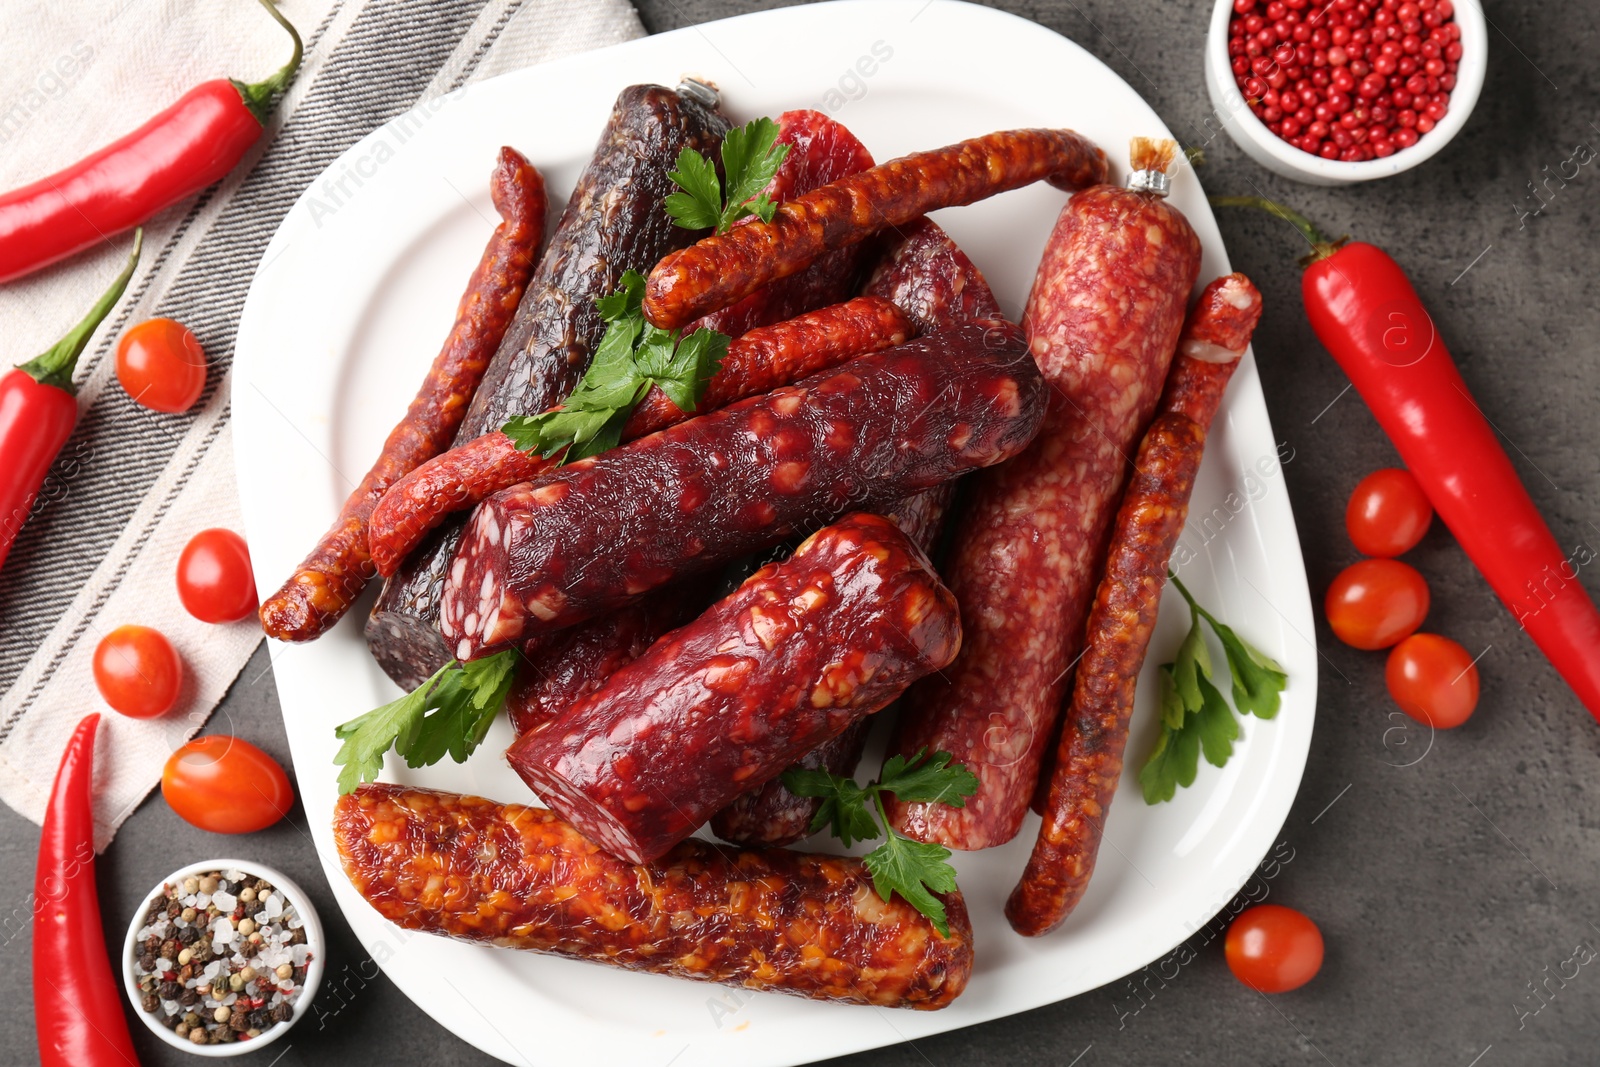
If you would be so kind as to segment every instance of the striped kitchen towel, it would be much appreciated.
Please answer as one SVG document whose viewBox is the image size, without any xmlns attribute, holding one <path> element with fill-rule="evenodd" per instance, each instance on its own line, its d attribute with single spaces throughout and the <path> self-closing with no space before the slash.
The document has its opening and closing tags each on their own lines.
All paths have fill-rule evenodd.
<svg viewBox="0 0 1600 1067">
<path fill-rule="evenodd" d="M 90 662 L 99 637 L 125 622 L 154 626 L 174 641 L 188 671 L 180 707 L 164 719 L 143 722 L 108 713 L 96 748 L 96 831 L 100 849 L 155 784 L 169 752 L 199 730 L 262 638 L 255 620 L 215 627 L 190 618 L 176 599 L 176 557 L 195 531 L 217 525 L 241 531 L 229 428 L 230 366 L 238 316 L 265 245 L 296 198 L 337 156 L 371 130 L 423 101 L 485 77 L 644 34 L 627 0 L 282 0 L 280 8 L 307 40 L 305 63 L 256 150 L 226 181 L 147 223 L 144 258 L 125 298 L 78 364 L 79 419 L 0 575 L 0 799 L 38 823 L 66 740 L 83 714 L 106 708 L 92 681 Z M 8 0 L 5 66 L 0 71 L 0 189 L 26 184 L 130 130 L 200 81 L 220 76 L 259 80 L 286 61 L 289 45 L 280 28 L 249 0 L 117 0 L 80 4 Z M 121 266 L 131 242 L 125 235 L 27 279 L 0 286 L 7 362 L 22 362 L 50 345 L 82 316 Z M 211 361 L 206 391 L 194 408 L 180 415 L 158 414 L 135 405 L 114 379 L 114 345 L 124 326 L 154 316 L 173 317 L 195 330 Z"/>
</svg>

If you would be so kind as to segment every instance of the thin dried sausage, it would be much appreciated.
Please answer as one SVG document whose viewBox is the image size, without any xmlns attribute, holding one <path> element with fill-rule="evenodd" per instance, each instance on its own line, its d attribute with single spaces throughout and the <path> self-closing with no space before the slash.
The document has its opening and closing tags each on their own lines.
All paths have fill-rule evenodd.
<svg viewBox="0 0 1600 1067">
<path fill-rule="evenodd" d="M 961 810 L 945 805 L 893 803 L 889 811 L 902 833 L 961 849 L 990 848 L 1014 837 L 1021 825 L 1062 709 L 1062 697 L 1079 648 L 1116 501 L 1124 483 L 1129 455 L 1150 420 L 1169 366 L 1199 267 L 1200 245 L 1186 219 L 1155 193 L 1102 185 L 1075 194 L 1064 208 L 1047 244 L 1023 319 L 1032 354 L 1052 386 L 1045 428 L 1026 453 L 976 480 L 944 571 L 962 607 L 966 644 L 952 668 L 908 692 L 892 752 L 949 751 L 979 777 L 979 790 Z M 1138 146 L 1134 180 L 1166 170 L 1176 146 L 1166 141 L 1160 154 Z"/>
<path fill-rule="evenodd" d="M 1262 311 L 1260 294 L 1244 275 L 1233 274 L 1212 282 L 1190 315 L 1155 418 L 1136 455 L 1134 473 L 1115 519 L 1107 564 L 1088 621 L 1085 648 L 1064 722 L 1045 805 L 1044 820 L 1023 876 L 1006 903 L 1006 915 L 1017 932 L 1034 937 L 1056 928 L 1081 900 L 1093 871 L 1106 819 L 1121 774 L 1136 683 L 1148 648 L 1172 553 L 1183 528 L 1210 421 Z"/>
<path fill-rule="evenodd" d="M 667 635 L 546 726 L 523 735 L 506 755 L 511 766 L 547 804 L 610 853 L 637 863 L 657 859 L 737 796 L 779 774 L 800 756 L 891 701 L 915 679 L 948 663 L 960 645 L 958 609 L 925 557 L 888 518 L 857 512 L 809 537 L 788 560 L 764 568 L 696 620 Z"/>
<path fill-rule="evenodd" d="M 501 218 L 476 268 L 458 307 L 455 324 L 404 418 L 389 434 L 378 459 L 345 502 L 336 521 L 293 574 L 258 610 L 265 633 L 280 640 L 307 641 L 321 635 L 341 618 L 374 574 L 368 551 L 368 521 L 378 501 L 391 484 L 448 446 L 521 300 L 544 229 L 546 194 L 542 176 L 527 160 L 511 148 L 502 148 L 491 183 L 492 199 Z"/>
<path fill-rule="evenodd" d="M 697 410 L 704 412 L 764 392 L 861 355 L 903 343 L 912 331 L 907 317 L 898 307 L 883 298 L 864 296 L 755 329 L 732 341 L 719 369 L 708 384 Z M 496 429 L 430 460 L 392 486 L 373 513 L 369 535 L 371 556 L 381 574 L 391 574 L 424 536 L 453 512 L 471 508 L 496 492 L 538 477 L 558 466 L 555 461 L 520 451 L 508 436 Z M 653 388 L 630 416 L 622 435 L 623 441 L 632 441 L 690 417 L 658 388 Z"/>
<path fill-rule="evenodd" d="M 1011 457 L 1030 442 L 1044 413 L 1044 385 L 1015 326 L 1002 323 L 970 325 L 863 357 L 803 381 L 685 422 L 492 497 L 479 506 L 452 564 L 440 612 L 440 630 L 458 659 L 473 659 L 606 611 L 661 585 L 761 549 L 855 507 L 873 507 Z"/>
<path fill-rule="evenodd" d="M 960 892 L 943 895 L 951 936 L 942 939 L 928 920 L 901 899 L 879 900 L 861 860 L 781 850 L 743 851 L 687 840 L 653 864 L 638 866 L 608 856 L 551 811 L 389 784 L 368 784 L 338 799 L 332 829 L 344 871 L 357 891 L 385 918 L 403 928 L 493 946 L 543 952 L 651 973 L 848 1003 L 930 1010 L 946 1007 L 965 989 L 973 963 L 971 924 Z"/>
<path fill-rule="evenodd" d="M 993 133 L 939 149 L 906 156 L 833 182 L 780 205 L 769 222 L 755 221 L 703 240 L 662 260 L 649 275 L 643 307 L 646 318 L 661 329 L 679 328 L 700 317 L 730 305 L 767 284 L 803 269 L 827 252 L 853 244 L 889 228 L 903 226 L 935 209 L 967 204 L 1044 179 L 1064 189 L 1079 189 L 1105 180 L 1107 168 L 1104 152 L 1071 130 L 1028 129 Z"/>
<path fill-rule="evenodd" d="M 579 379 L 604 330 L 594 301 L 613 290 L 625 269 L 646 270 L 664 254 L 689 242 L 694 234 L 672 224 L 661 204 L 673 187 L 666 175 L 681 148 L 690 147 L 714 158 L 728 125 L 721 115 L 665 87 L 639 84 L 621 92 L 594 154 L 577 183 L 512 321 L 454 440 L 464 443 L 503 425 L 510 415 L 541 412 L 563 399 Z M 365 628 L 369 649 L 388 675 L 406 689 L 413 689 L 450 658 L 437 629 L 438 600 L 462 525 L 451 522 L 427 538 L 386 583 Z"/>
</svg>

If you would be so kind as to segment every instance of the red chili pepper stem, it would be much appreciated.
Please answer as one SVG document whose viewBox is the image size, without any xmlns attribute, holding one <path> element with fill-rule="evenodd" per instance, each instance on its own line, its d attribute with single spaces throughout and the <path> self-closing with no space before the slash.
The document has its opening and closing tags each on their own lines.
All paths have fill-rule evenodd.
<svg viewBox="0 0 1600 1067">
<path fill-rule="evenodd" d="M 135 230 L 133 249 L 123 270 L 81 322 L 52 347 L 32 360 L 16 366 L 40 384 L 53 386 L 75 396 L 73 378 L 76 362 L 90 338 L 122 296 L 139 261 L 142 245 L 142 228 Z"/>
<path fill-rule="evenodd" d="M 1312 222 L 1305 216 L 1267 198 L 1246 196 L 1212 196 L 1207 199 L 1213 206 L 1251 208 L 1266 211 L 1294 225 L 1312 246 L 1312 252 L 1298 261 L 1300 266 L 1305 267 L 1334 255 L 1350 241 L 1349 234 L 1331 240 Z"/>
<path fill-rule="evenodd" d="M 239 93 L 245 105 L 264 126 L 268 120 L 274 97 L 286 88 L 296 73 L 303 57 L 303 42 L 297 30 L 277 9 L 272 0 L 257 0 L 269 13 L 291 36 L 293 43 L 292 57 L 288 63 L 269 78 L 255 83 L 244 83 L 235 79 L 228 79 Z"/>
</svg>

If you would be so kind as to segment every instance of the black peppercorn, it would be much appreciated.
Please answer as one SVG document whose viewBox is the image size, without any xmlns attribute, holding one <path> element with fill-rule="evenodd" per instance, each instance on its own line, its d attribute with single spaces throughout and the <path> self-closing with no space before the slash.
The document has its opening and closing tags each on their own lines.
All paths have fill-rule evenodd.
<svg viewBox="0 0 1600 1067">
<path fill-rule="evenodd" d="M 145 993 L 141 999 L 141 1005 L 144 1011 L 148 1013 L 155 1013 L 160 1005 L 160 999 L 153 993 Z"/>
<path fill-rule="evenodd" d="M 293 1009 L 287 1002 L 281 1002 L 271 1010 L 270 1015 L 273 1022 L 289 1022 L 293 1017 Z"/>
<path fill-rule="evenodd" d="M 139 966 L 142 970 L 148 973 L 154 971 L 156 958 L 153 953 L 146 951 L 140 955 L 138 960 Z"/>
<path fill-rule="evenodd" d="M 190 926 L 179 930 L 177 938 L 180 943 L 187 946 L 192 944 L 199 939 L 200 933 L 197 928 Z"/>
</svg>

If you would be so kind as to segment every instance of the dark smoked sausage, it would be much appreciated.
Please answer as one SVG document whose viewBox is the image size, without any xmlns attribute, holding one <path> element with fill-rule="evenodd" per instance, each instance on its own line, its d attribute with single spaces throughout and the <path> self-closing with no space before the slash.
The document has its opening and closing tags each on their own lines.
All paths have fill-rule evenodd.
<svg viewBox="0 0 1600 1067">
<path fill-rule="evenodd" d="M 719 369 L 708 384 L 698 410 L 709 411 L 789 383 L 852 358 L 903 343 L 911 333 L 910 321 L 898 307 L 883 298 L 865 296 L 754 329 L 732 341 Z M 451 513 L 473 507 L 496 492 L 538 477 L 557 467 L 556 461 L 519 451 L 511 439 L 497 428 L 430 460 L 393 485 L 373 512 L 369 536 L 371 556 L 380 573 L 391 574 L 422 538 Z M 621 440 L 632 441 L 690 417 L 658 388 L 652 388 L 625 424 Z"/>
<path fill-rule="evenodd" d="M 389 434 L 378 459 L 346 501 L 334 523 L 293 574 L 258 610 L 264 631 L 273 638 L 305 642 L 323 634 L 342 617 L 374 574 L 368 551 L 368 521 L 378 501 L 391 484 L 449 445 L 521 300 L 543 234 L 547 200 L 543 179 L 537 170 L 514 149 L 502 148 L 491 182 L 492 199 L 501 218 L 458 306 L 455 324 L 404 418 Z"/>
<path fill-rule="evenodd" d="M 966 643 L 953 668 L 912 688 L 891 752 L 948 751 L 979 777 L 979 790 L 964 806 L 894 803 L 889 810 L 903 834 L 962 850 L 1000 845 L 1017 834 L 1036 787 L 1041 761 L 1054 735 L 1130 454 L 1151 418 L 1183 324 L 1185 304 L 1199 272 L 1200 245 L 1187 221 L 1155 193 L 1103 185 L 1074 194 L 1059 217 L 1036 276 L 1023 320 L 1033 356 L 1053 387 L 1044 430 L 1025 454 L 977 479 L 944 570 L 962 608 Z M 1155 150 L 1140 142 L 1134 177 L 1167 169 L 1176 146 L 1167 141 Z"/>
<path fill-rule="evenodd" d="M 899 236 L 884 252 L 862 292 L 892 301 L 910 317 L 920 335 L 930 333 L 957 323 L 1002 317 L 999 304 L 982 273 L 937 223 L 925 218 L 901 228 Z"/>
<path fill-rule="evenodd" d="M 906 156 L 830 183 L 779 206 L 769 222 L 756 221 L 707 238 L 662 260 L 649 275 L 643 305 L 645 318 L 662 329 L 679 328 L 700 317 L 730 305 L 772 281 L 799 272 L 827 252 L 853 244 L 886 229 L 902 226 L 936 209 L 967 204 L 1042 180 L 1072 191 L 1104 181 L 1108 170 L 1104 152 L 1071 130 L 1033 129 L 997 132 L 932 151 Z"/>
<path fill-rule="evenodd" d="M 614 289 L 624 269 L 646 270 L 664 254 L 687 243 L 694 234 L 671 224 L 661 204 L 672 187 L 666 176 L 681 147 L 691 147 L 714 158 L 728 124 L 721 115 L 661 86 L 642 85 L 626 88 L 619 96 L 595 152 L 579 180 L 456 437 L 459 443 L 501 426 L 510 415 L 542 412 L 564 398 L 581 376 L 604 329 L 594 302 Z M 428 537 L 386 584 L 365 627 L 371 653 L 392 679 L 409 691 L 450 659 L 437 630 L 438 599 L 462 526 L 452 522 Z"/>
<path fill-rule="evenodd" d="M 886 1007 L 931 1010 L 945 1007 L 961 994 L 971 974 L 973 958 L 971 924 L 960 892 L 943 895 L 951 936 L 942 939 L 930 921 L 898 897 L 881 902 L 860 859 L 777 850 L 743 851 L 687 840 L 654 863 L 638 867 L 607 855 L 552 812 L 429 790 L 371 783 L 337 800 L 333 833 L 345 873 L 358 892 L 386 919 L 408 929 L 479 943 L 555 954 L 646 972 L 814 998 Z"/>
<path fill-rule="evenodd" d="M 547 804 L 605 850 L 635 863 L 657 859 L 741 793 L 782 773 L 796 758 L 889 703 L 915 679 L 948 663 L 960 645 L 958 609 L 925 557 L 893 522 L 880 516 L 857 512 L 809 537 L 787 561 L 766 566 L 698 619 L 670 633 L 545 727 L 523 735 L 506 755 L 512 767 Z"/>
<path fill-rule="evenodd" d="M 1211 419 L 1261 313 L 1261 296 L 1245 276 L 1236 273 L 1212 282 L 1191 314 L 1155 418 L 1136 455 L 1135 470 L 1115 520 L 1106 567 L 1089 617 L 1085 648 L 1064 722 L 1045 805 L 1044 820 L 1023 876 L 1006 903 L 1006 915 L 1017 932 L 1034 937 L 1056 928 L 1081 900 L 1092 874 L 1107 815 L 1121 774 L 1136 683 L 1153 630 L 1172 552 L 1182 531 Z"/>
<path fill-rule="evenodd" d="M 1011 457 L 1030 442 L 1044 413 L 1044 386 L 1016 327 L 1000 322 L 970 325 L 860 358 L 803 381 L 685 422 L 492 497 L 479 506 L 451 566 L 440 612 L 440 629 L 458 659 L 473 659 L 604 612 L 672 580 L 761 549 L 854 507 L 871 508 Z"/>
</svg>

